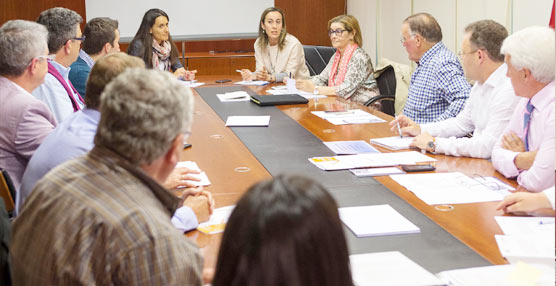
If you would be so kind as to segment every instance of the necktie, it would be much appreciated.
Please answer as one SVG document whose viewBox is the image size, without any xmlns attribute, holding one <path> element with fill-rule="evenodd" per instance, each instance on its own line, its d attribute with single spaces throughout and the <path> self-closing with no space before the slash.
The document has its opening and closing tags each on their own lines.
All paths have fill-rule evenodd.
<svg viewBox="0 0 556 286">
<path fill-rule="evenodd" d="M 529 128 L 530 124 L 531 114 L 534 108 L 532 104 L 531 105 L 531 100 L 529 100 L 526 106 L 526 109 L 524 113 L 524 118 L 523 122 L 524 134 L 525 145 L 526 151 L 529 151 L 529 145 L 528 138 Z"/>
</svg>

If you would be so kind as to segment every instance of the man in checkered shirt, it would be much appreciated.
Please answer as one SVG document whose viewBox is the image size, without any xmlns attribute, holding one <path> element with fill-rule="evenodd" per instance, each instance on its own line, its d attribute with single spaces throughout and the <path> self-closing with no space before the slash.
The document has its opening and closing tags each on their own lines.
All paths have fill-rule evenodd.
<svg viewBox="0 0 556 286">
<path fill-rule="evenodd" d="M 456 116 L 463 109 L 469 94 L 471 86 L 466 79 L 461 65 L 457 58 L 442 42 L 442 32 L 438 23 L 432 15 L 425 13 L 418 13 L 405 19 L 402 26 L 402 36 L 401 41 L 407 52 L 409 59 L 417 63 L 417 67 L 411 78 L 408 97 L 402 113 L 419 124 L 440 121 Z"/>
</svg>

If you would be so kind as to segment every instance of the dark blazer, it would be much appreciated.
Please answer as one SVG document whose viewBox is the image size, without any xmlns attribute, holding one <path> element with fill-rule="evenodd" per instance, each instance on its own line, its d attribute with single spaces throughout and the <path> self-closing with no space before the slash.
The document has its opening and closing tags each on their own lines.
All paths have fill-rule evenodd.
<svg viewBox="0 0 556 286">
<path fill-rule="evenodd" d="M 83 98 L 85 98 L 86 86 L 87 80 L 91 69 L 84 60 L 79 56 L 76 61 L 70 66 L 71 69 L 69 73 L 69 79 L 72 84 Z"/>
</svg>

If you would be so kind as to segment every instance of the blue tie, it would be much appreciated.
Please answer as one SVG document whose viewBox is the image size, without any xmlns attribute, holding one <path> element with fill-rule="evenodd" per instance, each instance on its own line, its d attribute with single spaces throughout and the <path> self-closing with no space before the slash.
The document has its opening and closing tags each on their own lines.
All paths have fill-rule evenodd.
<svg viewBox="0 0 556 286">
<path fill-rule="evenodd" d="M 526 111 L 525 109 L 524 116 L 523 125 L 524 131 L 525 145 L 526 151 L 529 151 L 529 145 L 528 138 L 530 122 L 532 112 L 534 108 L 532 104 L 531 105 L 531 100 L 529 100 L 526 106 Z"/>
</svg>

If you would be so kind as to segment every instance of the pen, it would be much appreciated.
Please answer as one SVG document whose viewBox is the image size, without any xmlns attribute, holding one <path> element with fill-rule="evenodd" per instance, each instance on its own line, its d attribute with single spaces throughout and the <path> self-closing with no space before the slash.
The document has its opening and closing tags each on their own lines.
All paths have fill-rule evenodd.
<svg viewBox="0 0 556 286">
<path fill-rule="evenodd" d="M 553 221 L 539 221 L 539 224 L 542 225 L 551 224 L 555 224 L 555 222 Z"/>
<path fill-rule="evenodd" d="M 399 122 L 396 123 L 397 127 L 397 128 L 400 138 L 403 138 Z M 395 119 L 397 119 L 397 116 L 395 116 Z"/>
<path fill-rule="evenodd" d="M 235 70 L 236 72 L 241 73 L 243 71 L 239 70 Z"/>
</svg>

